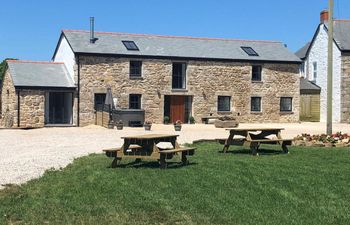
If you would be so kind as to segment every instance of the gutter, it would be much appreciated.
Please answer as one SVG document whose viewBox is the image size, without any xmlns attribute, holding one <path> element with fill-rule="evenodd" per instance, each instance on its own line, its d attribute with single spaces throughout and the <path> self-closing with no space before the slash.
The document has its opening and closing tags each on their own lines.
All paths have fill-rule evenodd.
<svg viewBox="0 0 350 225">
<path fill-rule="evenodd" d="M 98 53 L 80 52 L 76 52 L 76 54 L 90 56 L 95 56 L 114 57 L 133 58 L 154 59 L 158 59 L 179 60 L 186 60 L 191 61 L 189 60 L 198 61 L 207 61 L 228 62 L 237 62 L 250 63 L 254 63 L 258 64 L 261 63 L 282 64 L 301 64 L 303 60 L 290 60 L 292 61 L 284 60 L 279 61 L 273 60 L 262 60 L 255 58 L 249 59 L 219 58 L 214 58 L 194 57 L 172 56 L 147 55 L 139 55 L 125 54 L 103 53 Z"/>
</svg>

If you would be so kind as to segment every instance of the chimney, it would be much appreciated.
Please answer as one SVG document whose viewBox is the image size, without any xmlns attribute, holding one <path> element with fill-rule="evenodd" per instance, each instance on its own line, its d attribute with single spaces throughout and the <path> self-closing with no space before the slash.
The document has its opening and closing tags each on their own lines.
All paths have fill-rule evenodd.
<svg viewBox="0 0 350 225">
<path fill-rule="evenodd" d="M 98 38 L 95 38 L 94 33 L 94 17 L 90 17 L 90 43 L 94 44 L 97 39 L 98 41 Z"/>
<path fill-rule="evenodd" d="M 323 10 L 322 12 L 321 10 L 320 17 L 320 23 L 322 24 L 326 22 L 328 22 L 329 16 L 329 11 L 327 10 Z"/>
</svg>

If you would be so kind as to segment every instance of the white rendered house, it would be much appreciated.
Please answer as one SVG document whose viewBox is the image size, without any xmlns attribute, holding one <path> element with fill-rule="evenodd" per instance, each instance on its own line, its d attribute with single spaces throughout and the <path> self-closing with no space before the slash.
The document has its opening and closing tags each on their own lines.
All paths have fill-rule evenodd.
<svg viewBox="0 0 350 225">
<path fill-rule="evenodd" d="M 333 54 L 333 122 L 350 122 L 350 42 L 350 20 L 334 20 L 334 31 Z M 326 122 L 327 106 L 327 77 L 328 37 L 328 31 L 327 27 L 328 19 L 328 11 L 325 10 L 321 12 L 321 21 L 311 42 L 308 43 L 295 54 L 304 61 L 301 67 L 301 76 L 321 87 L 320 106 L 320 118 L 321 122 Z"/>
</svg>

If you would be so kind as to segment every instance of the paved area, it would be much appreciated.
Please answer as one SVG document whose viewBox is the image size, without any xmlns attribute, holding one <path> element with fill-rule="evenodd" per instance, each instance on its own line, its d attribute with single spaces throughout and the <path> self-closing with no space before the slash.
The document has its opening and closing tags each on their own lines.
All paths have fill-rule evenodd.
<svg viewBox="0 0 350 225">
<path fill-rule="evenodd" d="M 175 132 L 172 125 L 158 125 L 154 124 L 151 131 L 146 131 L 142 128 L 125 128 L 121 131 L 117 130 L 111 130 L 96 126 L 91 126 L 80 128 L 46 128 L 29 130 L 9 129 L 0 129 L 0 187 L 5 184 L 12 183 L 21 184 L 31 179 L 40 177 L 46 169 L 64 167 L 70 163 L 76 158 L 93 153 L 100 153 L 103 148 L 122 146 L 121 136 L 134 135 L 147 133 L 170 134 L 174 133 L 179 134 L 179 143 L 191 143 L 195 140 L 204 139 L 227 138 L 228 132 L 224 129 L 216 128 L 212 125 L 196 124 L 198 125 L 183 125 L 182 132 Z M 319 134 L 325 132 L 326 127 L 325 123 L 299 123 L 297 124 L 240 124 L 241 128 L 258 127 L 280 127 L 285 128 L 282 135 L 286 138 L 292 138 L 299 134 L 304 133 Z M 341 131 L 345 133 L 350 133 L 350 124 L 334 124 L 333 128 L 334 132 Z M 108 164 L 106 158 L 106 165 Z"/>
</svg>

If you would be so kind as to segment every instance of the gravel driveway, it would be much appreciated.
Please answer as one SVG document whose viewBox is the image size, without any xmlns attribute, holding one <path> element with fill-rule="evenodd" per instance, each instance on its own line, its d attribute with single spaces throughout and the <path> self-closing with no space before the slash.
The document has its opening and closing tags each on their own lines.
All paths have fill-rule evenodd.
<svg viewBox="0 0 350 225">
<path fill-rule="evenodd" d="M 13 183 L 18 184 L 23 183 L 31 179 L 40 177 L 46 169 L 64 167 L 71 163 L 75 158 L 87 155 L 91 153 L 100 153 L 103 148 L 122 146 L 122 141 L 119 137 L 130 135 L 149 133 L 162 133 L 169 134 L 176 133 L 173 129 L 172 125 L 152 125 L 152 131 L 147 132 L 142 128 L 125 128 L 121 131 L 111 130 L 96 126 L 91 126 L 80 128 L 46 128 L 29 130 L 11 129 L 0 129 L 0 187 L 5 184 Z M 180 143 L 192 143 L 193 140 L 204 139 L 226 138 L 228 134 L 224 129 L 218 129 L 211 125 L 197 124 L 199 125 L 184 125 L 182 131 L 177 133 L 180 135 L 178 139 Z M 321 123 L 303 123 L 301 124 L 241 124 L 240 127 L 283 127 L 287 129 L 283 132 L 285 138 L 290 138 L 302 133 L 323 133 L 325 129 L 325 124 Z M 350 133 L 350 124 L 334 124 L 334 131 L 341 131 Z M 106 159 L 106 165 L 108 164 Z"/>
</svg>

